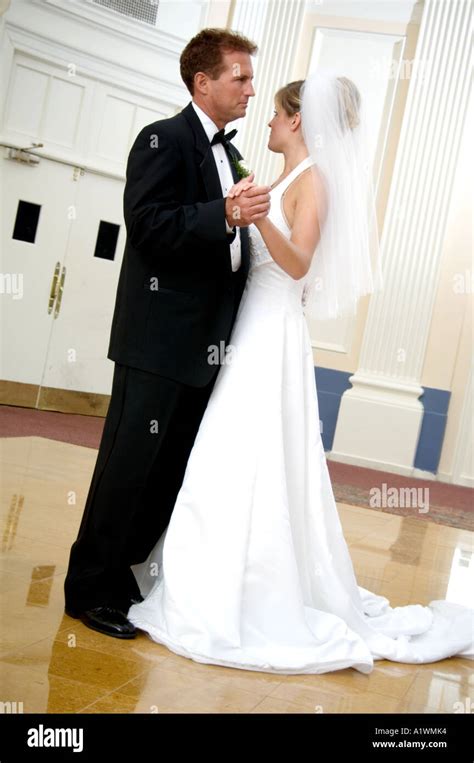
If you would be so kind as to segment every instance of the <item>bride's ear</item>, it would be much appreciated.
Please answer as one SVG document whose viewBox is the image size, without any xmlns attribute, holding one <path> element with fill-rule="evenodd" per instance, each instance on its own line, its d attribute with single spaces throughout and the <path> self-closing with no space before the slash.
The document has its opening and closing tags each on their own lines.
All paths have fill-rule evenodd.
<svg viewBox="0 0 474 763">
<path fill-rule="evenodd" d="M 293 116 L 291 122 L 291 126 L 296 130 L 300 126 L 301 122 L 301 116 L 300 112 L 296 112 Z"/>
</svg>

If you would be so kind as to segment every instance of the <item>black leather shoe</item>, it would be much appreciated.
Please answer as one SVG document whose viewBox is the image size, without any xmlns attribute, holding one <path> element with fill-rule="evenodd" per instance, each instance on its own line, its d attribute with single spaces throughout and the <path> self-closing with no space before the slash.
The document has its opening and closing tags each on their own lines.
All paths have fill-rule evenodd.
<svg viewBox="0 0 474 763">
<path fill-rule="evenodd" d="M 123 605 L 117 605 L 112 608 L 116 609 L 126 615 L 130 607 L 135 604 L 138 604 L 144 601 L 144 597 L 140 594 L 136 594 L 138 595 L 131 597 L 127 603 Z M 65 608 L 65 613 L 69 616 L 75 619 L 80 619 L 81 615 L 81 610 L 77 610 L 66 605 Z"/>
<path fill-rule="evenodd" d="M 108 606 L 100 606 L 79 613 L 66 607 L 66 614 L 80 620 L 88 627 L 99 632 L 116 638 L 129 639 L 135 638 L 137 634 L 135 627 L 127 618 L 123 611 L 114 607 Z"/>
</svg>

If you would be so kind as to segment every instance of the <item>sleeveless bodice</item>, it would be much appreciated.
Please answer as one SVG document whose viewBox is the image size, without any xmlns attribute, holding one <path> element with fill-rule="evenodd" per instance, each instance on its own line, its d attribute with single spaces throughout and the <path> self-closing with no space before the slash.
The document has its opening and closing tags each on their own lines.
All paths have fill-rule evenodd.
<svg viewBox="0 0 474 763">
<path fill-rule="evenodd" d="M 248 229 L 249 233 L 251 265 L 248 280 L 248 286 L 252 284 L 265 291 L 259 296 L 282 305 L 291 304 L 301 310 L 304 288 L 307 282 L 307 275 L 296 281 L 280 267 L 272 258 L 256 224 L 251 224 Z M 292 182 L 306 169 L 314 162 L 309 155 L 301 162 L 280 182 L 270 191 L 271 206 L 268 216 L 272 223 L 289 239 L 291 235 L 291 230 L 285 217 L 283 206 L 283 195 Z"/>
</svg>

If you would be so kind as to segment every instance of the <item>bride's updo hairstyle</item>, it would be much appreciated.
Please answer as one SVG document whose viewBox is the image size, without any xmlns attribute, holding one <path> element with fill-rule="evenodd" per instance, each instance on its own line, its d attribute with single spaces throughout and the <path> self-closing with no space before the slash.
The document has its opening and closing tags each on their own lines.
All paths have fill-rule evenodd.
<svg viewBox="0 0 474 763">
<path fill-rule="evenodd" d="M 300 90 L 305 80 L 299 80 L 289 83 L 278 90 L 275 96 L 276 103 L 284 110 L 290 118 L 300 111 L 301 105 Z"/>
<path fill-rule="evenodd" d="M 340 90 L 342 112 L 340 116 L 342 129 L 348 127 L 353 130 L 359 123 L 359 111 L 361 99 L 360 92 L 354 83 L 346 77 L 337 77 Z M 287 84 L 278 90 L 275 96 L 276 103 L 291 117 L 301 110 L 301 97 L 300 90 L 305 80 L 298 80 Z"/>
</svg>

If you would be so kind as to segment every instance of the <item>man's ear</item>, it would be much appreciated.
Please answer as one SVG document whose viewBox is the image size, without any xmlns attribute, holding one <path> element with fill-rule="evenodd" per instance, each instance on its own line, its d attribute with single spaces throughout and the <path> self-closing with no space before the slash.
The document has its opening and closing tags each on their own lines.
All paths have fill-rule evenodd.
<svg viewBox="0 0 474 763">
<path fill-rule="evenodd" d="M 199 93 L 203 94 L 207 94 L 207 83 L 208 75 L 203 72 L 197 72 L 194 76 L 194 92 L 198 91 Z"/>
</svg>

